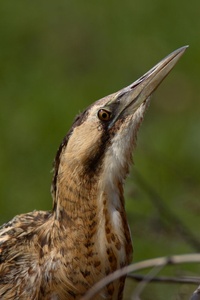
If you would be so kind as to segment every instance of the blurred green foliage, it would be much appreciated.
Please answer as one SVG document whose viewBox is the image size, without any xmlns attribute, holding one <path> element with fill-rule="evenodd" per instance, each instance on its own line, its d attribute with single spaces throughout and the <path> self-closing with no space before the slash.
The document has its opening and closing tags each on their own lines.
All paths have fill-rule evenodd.
<svg viewBox="0 0 200 300">
<path fill-rule="evenodd" d="M 199 137 L 200 123 L 199 75 L 200 55 L 200 4 L 199 0 L 184 1 L 178 0 L 172 1 L 148 0 L 134 1 L 129 0 L 119 1 L 22 1 L 18 1 L 2 1 L 0 8 L 0 130 L 0 222 L 5 222 L 17 214 L 35 210 L 47 210 L 51 208 L 51 200 L 50 191 L 52 162 L 58 145 L 68 130 L 75 115 L 92 102 L 131 83 L 166 55 L 177 48 L 186 44 L 191 45 L 173 71 L 163 83 L 153 97 L 151 105 L 139 134 L 137 149 L 134 153 L 134 167 L 126 185 L 127 210 L 132 233 L 135 252 L 134 261 L 158 256 L 198 251 L 180 229 L 182 224 L 199 240 L 200 186 L 200 141 Z M 151 285 L 142 299 L 180 299 L 176 295 L 184 287 L 168 288 L 164 291 L 157 284 L 153 291 Z M 165 209 L 171 211 L 173 216 L 165 215 Z M 153 201 L 155 195 L 159 196 L 157 204 Z M 160 210 L 160 204 L 164 209 Z"/>
</svg>

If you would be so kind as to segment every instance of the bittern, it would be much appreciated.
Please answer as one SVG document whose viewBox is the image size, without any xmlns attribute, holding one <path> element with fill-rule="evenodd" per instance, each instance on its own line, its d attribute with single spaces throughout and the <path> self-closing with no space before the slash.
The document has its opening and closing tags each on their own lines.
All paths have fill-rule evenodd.
<svg viewBox="0 0 200 300">
<path fill-rule="evenodd" d="M 132 244 L 125 209 L 123 187 L 132 159 L 132 152 L 136 144 L 137 132 L 149 103 L 150 96 L 174 66 L 187 48 L 183 47 L 170 54 L 139 79 L 127 87 L 95 102 L 76 118 L 71 128 L 59 147 L 54 163 L 54 175 L 52 185 L 53 207 L 52 211 L 34 211 L 30 213 L 18 215 L 0 228 L 0 299 L 53 300 L 69 300 L 80 299 L 90 287 L 108 274 L 130 263 L 132 258 Z M 124 277 L 105 287 L 95 299 L 122 299 L 125 278 Z"/>
</svg>

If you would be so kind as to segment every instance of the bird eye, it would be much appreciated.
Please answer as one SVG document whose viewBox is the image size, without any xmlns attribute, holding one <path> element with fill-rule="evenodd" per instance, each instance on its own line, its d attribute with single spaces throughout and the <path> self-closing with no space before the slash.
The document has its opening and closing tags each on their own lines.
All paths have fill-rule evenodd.
<svg viewBox="0 0 200 300">
<path fill-rule="evenodd" d="M 104 109 L 100 109 L 98 112 L 98 118 L 102 121 L 109 121 L 110 120 L 112 115 L 111 116 L 111 112 L 109 112 L 109 111 Z"/>
</svg>

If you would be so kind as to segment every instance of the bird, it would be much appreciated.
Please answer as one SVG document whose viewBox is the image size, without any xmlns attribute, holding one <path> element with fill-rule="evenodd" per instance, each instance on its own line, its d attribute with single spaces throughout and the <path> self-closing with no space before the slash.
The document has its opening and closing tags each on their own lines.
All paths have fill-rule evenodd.
<svg viewBox="0 0 200 300">
<path fill-rule="evenodd" d="M 0 299 L 13 300 L 78 300 L 97 282 L 109 274 L 131 263 L 133 252 L 132 242 L 125 209 L 124 190 L 124 184 L 132 162 L 132 154 L 136 145 L 137 133 L 150 102 L 150 97 L 186 50 L 187 45 L 176 50 L 163 59 L 135 82 L 120 90 L 95 102 L 76 117 L 70 129 L 58 148 L 54 163 L 54 172 L 51 189 L 53 204 L 51 211 L 36 211 L 18 215 L 0 227 Z M 94 299 L 121 300 L 123 295 L 125 276 L 106 286 Z"/>
</svg>

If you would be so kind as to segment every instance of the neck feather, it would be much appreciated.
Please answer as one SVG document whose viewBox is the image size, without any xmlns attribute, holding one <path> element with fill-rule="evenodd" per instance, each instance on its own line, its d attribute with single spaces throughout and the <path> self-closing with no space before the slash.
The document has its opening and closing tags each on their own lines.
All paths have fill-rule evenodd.
<svg viewBox="0 0 200 300">
<path fill-rule="evenodd" d="M 104 176 L 105 169 L 98 172 L 98 174 L 91 176 L 87 176 L 83 171 L 81 167 L 82 166 L 74 168 L 73 164 L 70 165 L 67 161 L 63 162 L 61 158 L 61 162 L 57 178 L 57 187 L 56 196 L 54 204 L 54 216 L 59 222 L 76 229 L 85 240 L 86 243 L 95 243 L 100 255 L 105 255 L 106 251 L 110 251 L 110 256 L 121 257 L 115 261 L 111 269 L 116 269 L 130 261 L 130 255 L 132 252 L 131 240 L 124 207 L 123 186 L 123 182 L 122 178 L 116 178 Z"/>
</svg>

